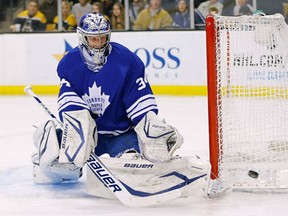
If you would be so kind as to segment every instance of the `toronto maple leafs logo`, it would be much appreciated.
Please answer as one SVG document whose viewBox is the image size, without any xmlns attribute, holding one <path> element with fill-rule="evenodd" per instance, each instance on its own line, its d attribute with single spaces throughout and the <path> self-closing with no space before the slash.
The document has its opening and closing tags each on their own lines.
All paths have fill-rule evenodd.
<svg viewBox="0 0 288 216">
<path fill-rule="evenodd" d="M 93 113 L 99 115 L 97 116 L 102 116 L 106 109 L 110 104 L 109 100 L 110 96 L 105 94 L 104 91 L 102 94 L 101 85 L 99 88 L 96 84 L 96 82 L 95 81 L 91 88 L 90 86 L 88 89 L 88 95 L 86 94 L 82 96 L 82 98 L 87 104 L 90 108 L 92 112 Z"/>
</svg>

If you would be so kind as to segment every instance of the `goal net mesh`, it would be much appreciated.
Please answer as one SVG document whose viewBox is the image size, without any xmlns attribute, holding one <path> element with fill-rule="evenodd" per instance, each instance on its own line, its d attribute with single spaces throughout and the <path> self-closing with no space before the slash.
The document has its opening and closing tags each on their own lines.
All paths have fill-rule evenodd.
<svg viewBox="0 0 288 216">
<path fill-rule="evenodd" d="M 229 185 L 234 188 L 288 188 L 288 28 L 281 14 L 266 16 L 248 16 L 234 17 L 214 16 L 215 34 L 215 47 L 216 58 L 215 62 L 216 76 L 216 101 L 217 119 L 218 155 L 218 177 L 222 183 Z M 250 170 L 257 172 L 258 176 L 248 176 Z"/>
</svg>

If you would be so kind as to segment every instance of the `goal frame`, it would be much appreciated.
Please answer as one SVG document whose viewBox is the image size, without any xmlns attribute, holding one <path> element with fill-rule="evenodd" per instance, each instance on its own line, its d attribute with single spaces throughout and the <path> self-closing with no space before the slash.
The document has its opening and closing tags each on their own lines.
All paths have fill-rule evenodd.
<svg viewBox="0 0 288 216">
<path fill-rule="evenodd" d="M 206 44 L 208 111 L 209 151 L 209 157 L 211 165 L 211 179 L 237 190 L 260 191 L 288 190 L 288 77 L 288 27 L 282 14 L 265 16 L 253 16 L 227 17 L 216 15 L 207 15 L 206 20 Z M 271 62 L 263 61 L 267 56 L 272 58 Z M 273 77 L 273 73 L 279 75 Z"/>
<path fill-rule="evenodd" d="M 213 15 L 208 15 L 206 19 L 206 43 L 207 65 L 207 81 L 208 103 L 208 110 L 209 132 L 209 147 L 210 151 L 209 154 L 211 166 L 211 174 L 210 178 L 214 180 L 218 178 L 218 158 L 219 154 L 218 135 L 217 129 L 218 125 L 218 120 L 217 116 L 218 114 L 216 92 L 217 91 L 216 86 L 217 86 L 216 55 L 215 40 L 216 42 L 214 18 Z"/>
</svg>

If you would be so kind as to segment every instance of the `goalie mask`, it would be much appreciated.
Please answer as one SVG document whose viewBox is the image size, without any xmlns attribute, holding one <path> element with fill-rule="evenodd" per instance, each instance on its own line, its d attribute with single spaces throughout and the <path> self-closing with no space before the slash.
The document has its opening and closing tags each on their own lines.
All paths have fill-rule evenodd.
<svg viewBox="0 0 288 216">
<path fill-rule="evenodd" d="M 80 20 L 77 29 L 77 33 L 79 40 L 79 46 L 80 52 L 84 62 L 90 70 L 96 72 L 103 67 L 106 62 L 107 57 L 111 50 L 111 46 L 109 45 L 111 32 L 110 24 L 105 18 L 102 14 L 90 12 L 85 14 Z M 96 47 L 91 45 L 91 41 L 90 43 L 88 37 L 94 37 L 98 38 L 99 42 L 101 45 Z M 103 42 L 103 38 L 107 39 Z"/>
</svg>

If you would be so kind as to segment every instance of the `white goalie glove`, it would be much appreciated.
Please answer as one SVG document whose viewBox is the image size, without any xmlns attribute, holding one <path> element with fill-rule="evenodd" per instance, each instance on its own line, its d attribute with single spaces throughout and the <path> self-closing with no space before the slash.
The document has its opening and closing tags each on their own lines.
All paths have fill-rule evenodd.
<svg viewBox="0 0 288 216">
<path fill-rule="evenodd" d="M 140 149 L 144 157 L 148 160 L 152 162 L 160 162 L 165 161 L 171 158 L 176 149 L 178 149 L 183 143 L 183 138 L 175 128 L 171 126 L 160 120 L 154 112 L 151 111 L 136 125 L 135 130 L 138 136 Z"/>
<path fill-rule="evenodd" d="M 75 111 L 65 112 L 63 115 L 63 125 L 64 125 L 62 138 L 60 150 L 59 163 L 74 163 L 78 167 L 83 167 L 85 163 L 88 159 L 91 153 L 95 148 L 97 144 L 97 131 L 96 124 L 94 120 L 90 115 L 89 111 L 85 110 L 81 110 L 79 111 Z"/>
</svg>

